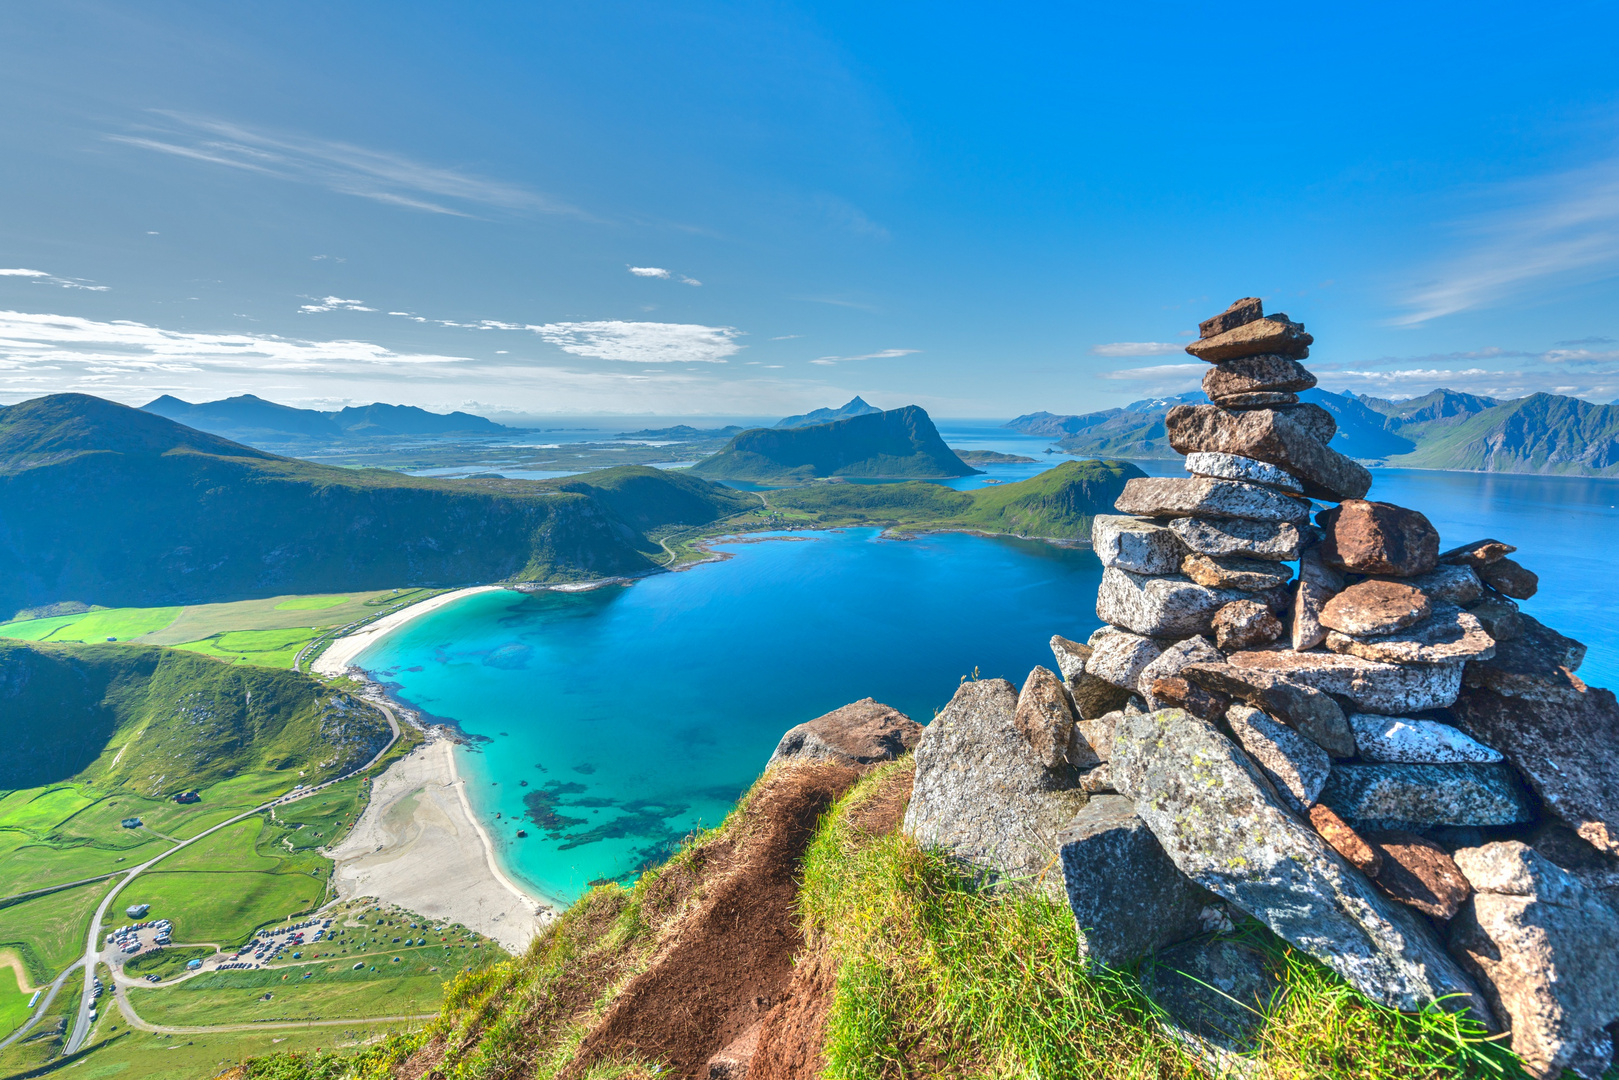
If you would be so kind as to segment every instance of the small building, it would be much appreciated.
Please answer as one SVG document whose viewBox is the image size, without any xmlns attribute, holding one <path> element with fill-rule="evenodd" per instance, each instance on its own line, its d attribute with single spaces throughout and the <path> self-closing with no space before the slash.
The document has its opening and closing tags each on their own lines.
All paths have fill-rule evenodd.
<svg viewBox="0 0 1619 1080">
<path fill-rule="evenodd" d="M 145 915 L 150 909 L 150 904 L 138 903 L 132 904 L 126 908 L 126 916 L 133 919 L 138 919 Z"/>
<path fill-rule="evenodd" d="M 121 820 L 121 826 L 127 829 L 134 829 L 142 827 L 143 823 L 141 819 L 137 817 L 130 817 Z"/>
<path fill-rule="evenodd" d="M 179 793 L 173 796 L 173 800 L 177 803 L 182 804 L 193 804 L 200 801 L 200 795 L 196 790 Z"/>
</svg>

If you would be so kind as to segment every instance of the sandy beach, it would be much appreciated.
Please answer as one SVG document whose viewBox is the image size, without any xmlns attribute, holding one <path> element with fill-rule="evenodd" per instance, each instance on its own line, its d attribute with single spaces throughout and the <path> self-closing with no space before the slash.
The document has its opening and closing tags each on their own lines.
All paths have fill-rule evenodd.
<svg viewBox="0 0 1619 1080">
<path fill-rule="evenodd" d="M 490 937 L 515 954 L 520 954 L 556 911 L 518 888 L 498 867 L 489 837 L 473 815 L 453 755 L 453 742 L 435 734 L 428 743 L 391 766 L 375 783 L 371 801 L 350 836 L 327 853 L 336 862 L 332 882 L 341 899 L 370 895 L 430 918 L 453 920 Z"/>
<path fill-rule="evenodd" d="M 328 676 L 342 675 L 358 655 L 383 636 L 397 629 L 411 620 L 462 598 L 502 588 L 499 586 L 476 586 L 441 594 L 388 615 L 353 634 L 335 639 L 314 662 L 313 670 L 316 674 Z"/>
</svg>

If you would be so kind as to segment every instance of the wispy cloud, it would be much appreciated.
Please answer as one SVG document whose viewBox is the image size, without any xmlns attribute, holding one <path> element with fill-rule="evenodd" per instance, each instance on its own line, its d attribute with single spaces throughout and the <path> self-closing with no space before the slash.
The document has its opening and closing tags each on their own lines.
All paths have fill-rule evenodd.
<svg viewBox="0 0 1619 1080">
<path fill-rule="evenodd" d="M 1101 378 L 1115 380 L 1160 381 L 1167 380 L 1196 380 L 1209 370 L 1210 365 L 1203 363 L 1189 363 L 1185 364 L 1159 365 L 1111 371 L 1100 373 Z"/>
<path fill-rule="evenodd" d="M 743 332 L 731 327 L 712 327 L 704 325 L 608 320 L 600 321 L 551 323 L 526 327 L 551 344 L 570 354 L 587 357 L 641 363 L 692 362 L 722 363 L 744 347 L 735 340 Z"/>
<path fill-rule="evenodd" d="M 831 366 L 842 363 L 876 359 L 887 359 L 916 354 L 921 351 L 916 349 L 886 349 L 871 353 L 847 356 L 826 356 L 810 360 L 811 365 Z"/>
<path fill-rule="evenodd" d="M 42 284 L 65 288 L 89 291 L 109 291 L 108 286 L 94 284 L 85 279 L 59 277 L 44 271 L 22 268 L 12 268 L 8 269 L 0 269 L 0 277 L 14 277 L 27 279 L 36 284 Z"/>
<path fill-rule="evenodd" d="M 1114 357 L 1138 357 L 1164 355 L 1182 352 L 1184 348 L 1182 344 L 1158 342 L 1115 342 L 1111 343 L 1093 345 L 1090 350 L 1091 355 Z"/>
<path fill-rule="evenodd" d="M 657 267 L 641 267 L 631 266 L 627 268 L 632 275 L 647 278 L 669 279 L 672 273 L 668 269 Z"/>
<path fill-rule="evenodd" d="M 320 186 L 332 191 L 420 211 L 459 216 L 473 216 L 474 211 L 492 209 L 509 212 L 559 214 L 588 218 L 584 211 L 536 191 L 457 169 L 428 165 L 396 154 L 309 136 L 271 132 L 189 113 L 153 110 L 164 122 L 142 128 L 136 133 L 107 135 L 110 141 L 160 153 Z"/>
<path fill-rule="evenodd" d="M 307 313 L 320 313 L 341 310 L 368 312 L 372 312 L 377 309 L 363 305 L 362 301 L 346 299 L 334 296 L 328 296 L 318 300 L 314 303 L 301 305 L 299 311 Z"/>
<path fill-rule="evenodd" d="M 1619 162 L 1619 157 L 1594 166 L 1538 180 L 1505 186 L 1493 193 L 1501 208 L 1455 226 L 1463 239 L 1462 251 L 1435 270 L 1429 280 L 1413 287 L 1401 305 L 1411 309 L 1393 323 L 1410 326 L 1527 294 L 1541 288 L 1598 280 L 1619 273 Z"/>
</svg>

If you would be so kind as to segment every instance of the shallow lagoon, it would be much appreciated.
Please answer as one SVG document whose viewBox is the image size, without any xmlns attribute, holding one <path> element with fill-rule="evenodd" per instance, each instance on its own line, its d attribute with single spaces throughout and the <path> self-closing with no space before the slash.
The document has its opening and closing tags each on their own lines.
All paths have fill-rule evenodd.
<svg viewBox="0 0 1619 1080">
<path fill-rule="evenodd" d="M 475 810 L 490 825 L 509 871 L 541 893 L 567 902 L 593 880 L 628 877 L 692 828 L 717 823 L 758 772 L 784 729 L 855 699 L 871 695 L 925 722 L 946 703 L 962 677 L 973 672 L 1020 681 L 1034 664 L 1052 664 L 1046 643 L 1052 632 L 1082 639 L 1098 625 L 1093 608 L 1101 569 L 1089 550 L 946 533 L 909 541 L 883 540 L 871 529 L 719 544 L 730 559 L 638 582 L 577 593 L 484 593 L 424 616 L 362 654 L 359 662 L 424 711 L 454 721 L 477 741 L 459 755 Z M 1541 575 L 1542 589 L 1525 610 L 1592 646 L 1581 674 L 1596 686 L 1619 684 L 1619 622 L 1610 615 L 1611 552 L 1619 541 L 1619 481 L 1377 470 L 1372 497 L 1423 509 L 1450 544 L 1490 536 L 1518 544 L 1522 561 Z M 1177 474 L 1174 462 L 1146 462 L 1149 473 Z"/>
</svg>

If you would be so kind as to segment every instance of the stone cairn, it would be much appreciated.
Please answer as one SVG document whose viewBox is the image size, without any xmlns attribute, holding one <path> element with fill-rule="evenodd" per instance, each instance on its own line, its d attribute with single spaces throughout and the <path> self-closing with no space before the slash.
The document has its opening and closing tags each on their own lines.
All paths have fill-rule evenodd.
<svg viewBox="0 0 1619 1080">
<path fill-rule="evenodd" d="M 1084 643 L 1052 638 L 1059 674 L 1037 667 L 1019 693 L 1002 680 L 968 681 L 921 738 L 907 826 L 921 841 L 945 847 L 992 879 L 1031 879 L 1071 903 L 1088 960 L 1113 966 L 1143 957 L 1142 981 L 1200 1046 L 1241 1050 L 1252 1023 L 1196 993 L 1202 985 L 1264 1006 L 1276 975 L 1221 934 L 1246 915 L 1325 964 L 1374 1000 L 1398 1009 L 1461 1008 L 1510 1040 L 1534 1076 L 1600 1076 L 1613 1058 L 1619 995 L 1619 708 L 1611 691 L 1590 689 L 1574 675 L 1586 649 L 1519 611 L 1538 586 L 1507 544 L 1487 538 L 1447 549 L 1421 512 L 1367 499 L 1370 472 L 1328 446 L 1337 428 L 1331 413 L 1297 397 L 1317 381 L 1302 365 L 1313 339 L 1300 324 L 1248 297 L 1206 322 L 1188 352 L 1211 365 L 1202 385 L 1212 403 L 1171 408 L 1165 427 L 1190 476 L 1130 479 L 1111 514 L 1095 519 L 1092 543 L 1104 569 L 1096 610 L 1105 625 Z"/>
</svg>

